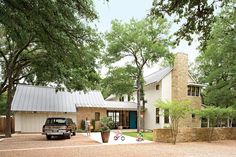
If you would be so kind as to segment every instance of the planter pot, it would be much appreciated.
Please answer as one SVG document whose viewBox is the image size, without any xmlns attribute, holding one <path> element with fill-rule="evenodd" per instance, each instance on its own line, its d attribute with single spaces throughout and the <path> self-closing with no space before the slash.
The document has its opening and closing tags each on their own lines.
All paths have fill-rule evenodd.
<svg viewBox="0 0 236 157">
<path fill-rule="evenodd" d="M 101 135 L 103 143 L 108 143 L 109 138 L 110 134 L 110 131 L 106 132 L 101 132 Z"/>
</svg>

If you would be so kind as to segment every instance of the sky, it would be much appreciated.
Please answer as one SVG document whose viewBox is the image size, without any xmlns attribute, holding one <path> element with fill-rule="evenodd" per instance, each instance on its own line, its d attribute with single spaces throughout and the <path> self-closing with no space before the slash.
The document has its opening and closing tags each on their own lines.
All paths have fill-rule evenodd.
<svg viewBox="0 0 236 157">
<path fill-rule="evenodd" d="M 99 21 L 96 21 L 96 24 L 99 31 L 104 33 L 105 32 L 110 30 L 111 26 L 111 21 L 115 19 L 121 20 L 125 22 L 128 22 L 131 18 L 140 19 L 145 18 L 149 11 L 152 5 L 152 0 L 109 0 L 109 3 L 104 0 L 96 0 L 94 1 L 95 5 L 95 8 L 98 13 L 99 17 Z M 197 49 L 199 42 L 195 39 L 189 47 L 188 42 L 184 41 L 179 42 L 181 43 L 174 49 L 170 51 L 174 53 L 179 52 L 187 53 L 189 58 L 189 62 L 194 62 L 195 58 L 199 55 L 199 51 Z M 159 68 L 158 64 L 155 64 L 151 67 L 145 67 L 144 72 L 144 76 L 145 76 L 158 70 Z M 176 31 L 180 26 L 176 24 L 173 24 L 170 31 L 172 33 Z M 102 68 L 102 73 L 106 73 L 104 72 L 108 69 Z M 117 64 L 119 65 L 120 64 L 125 64 L 121 62 Z"/>
</svg>

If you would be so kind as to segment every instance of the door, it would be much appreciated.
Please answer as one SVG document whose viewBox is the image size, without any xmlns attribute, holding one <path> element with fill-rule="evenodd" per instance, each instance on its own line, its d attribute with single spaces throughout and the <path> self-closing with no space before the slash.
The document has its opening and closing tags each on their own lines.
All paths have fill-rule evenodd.
<svg viewBox="0 0 236 157">
<path fill-rule="evenodd" d="M 136 129 L 137 127 L 137 112 L 135 111 L 130 111 L 129 114 L 129 123 L 130 121 L 129 128 L 132 129 Z"/>
</svg>

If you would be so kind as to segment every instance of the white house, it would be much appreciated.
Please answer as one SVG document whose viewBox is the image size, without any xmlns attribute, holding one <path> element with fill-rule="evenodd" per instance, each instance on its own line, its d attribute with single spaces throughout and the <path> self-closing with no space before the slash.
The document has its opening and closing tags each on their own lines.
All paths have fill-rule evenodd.
<svg viewBox="0 0 236 157">
<path fill-rule="evenodd" d="M 188 56 L 183 53 L 177 53 L 175 56 L 174 67 L 167 67 L 153 73 L 149 75 L 144 78 L 145 82 L 144 92 L 145 94 L 145 100 L 148 102 L 145 104 L 145 108 L 144 119 L 145 129 L 163 128 L 169 125 L 170 121 L 169 116 L 159 109 L 155 107 L 156 101 L 160 99 L 163 100 L 190 100 L 192 103 L 192 107 L 196 109 L 201 109 L 201 103 L 200 90 L 202 85 L 196 83 L 196 82 L 191 75 L 188 70 Z M 186 127 L 200 127 L 200 120 L 196 118 L 194 114 L 190 114 L 181 122 L 181 126 Z M 106 99 L 107 101 L 111 100 L 122 101 L 128 101 L 128 97 L 129 96 L 125 95 L 121 98 L 116 98 L 113 94 Z M 136 103 L 136 93 L 137 92 L 133 93 L 134 100 Z"/>
<path fill-rule="evenodd" d="M 47 117 L 71 117 L 75 123 L 76 122 L 78 128 L 81 128 L 81 121 L 87 117 L 90 119 L 95 121 L 95 127 L 97 130 L 100 126 L 100 118 L 106 116 L 111 117 L 116 124 L 116 126 L 122 125 L 126 128 L 131 128 L 133 129 L 137 127 L 137 105 L 135 102 L 136 92 L 133 95 L 134 100 L 127 96 L 120 98 L 118 98 L 112 95 L 106 99 L 108 101 L 105 101 L 100 91 L 90 91 L 85 93 L 81 91 L 75 92 L 58 91 L 58 93 L 55 88 L 25 85 L 21 85 L 19 84 L 16 89 L 11 108 L 15 115 L 15 132 L 41 132 L 42 127 L 45 122 Z M 167 113 L 155 107 L 155 104 L 158 99 L 167 100 L 191 100 L 193 108 L 200 109 L 201 107 L 201 103 L 200 90 L 202 85 L 196 83 L 188 71 L 188 55 L 181 53 L 177 53 L 175 59 L 174 66 L 164 68 L 145 77 L 145 85 L 144 89 L 145 95 L 145 99 L 147 102 L 145 106 L 144 119 L 145 129 L 163 128 L 170 123 Z M 181 122 L 181 126 L 188 127 L 200 127 L 200 120 L 195 117 L 195 115 L 190 114 Z"/>
</svg>

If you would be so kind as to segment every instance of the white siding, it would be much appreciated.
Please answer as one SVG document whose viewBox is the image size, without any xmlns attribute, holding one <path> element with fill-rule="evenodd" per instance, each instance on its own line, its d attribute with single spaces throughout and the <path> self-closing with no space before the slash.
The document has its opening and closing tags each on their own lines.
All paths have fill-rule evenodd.
<svg viewBox="0 0 236 157">
<path fill-rule="evenodd" d="M 171 101 L 172 97 L 171 92 L 172 94 L 171 88 L 172 90 L 172 72 L 168 74 L 162 81 L 162 87 L 161 94 L 162 92 L 161 96 L 162 95 L 161 99 L 162 97 L 162 100 L 166 100 Z M 163 128 L 165 124 L 164 123 L 164 111 L 162 110 L 160 110 L 160 127 Z"/>
<path fill-rule="evenodd" d="M 77 123 L 76 118 L 76 113 L 65 113 L 47 112 L 40 112 L 36 113 L 28 112 L 16 112 L 15 115 L 15 120 L 16 118 L 15 125 L 15 131 L 20 132 L 42 132 L 42 127 L 45 123 L 46 119 L 49 117 L 63 117 L 72 118 L 75 123 Z"/>
<path fill-rule="evenodd" d="M 145 98 L 147 101 L 145 107 L 147 110 L 145 112 L 145 129 L 151 129 L 158 128 L 161 126 L 158 124 L 156 124 L 156 109 L 155 104 L 157 100 L 161 98 L 161 91 L 162 85 L 160 82 L 159 86 L 159 90 L 156 90 L 156 85 L 158 84 L 152 84 L 147 86 L 146 85 L 144 89 L 145 93 Z"/>
<path fill-rule="evenodd" d="M 171 100 L 171 73 L 169 73 L 169 74 L 165 76 L 159 84 L 159 90 L 156 90 L 156 85 L 158 84 L 150 84 L 152 85 L 145 86 L 144 90 L 145 92 L 145 99 L 148 101 L 145 107 L 148 109 L 145 112 L 145 129 L 163 128 L 164 126 L 164 120 L 163 111 L 160 111 L 160 123 L 156 123 L 156 109 L 155 104 L 158 99 L 167 100 Z"/>
</svg>

